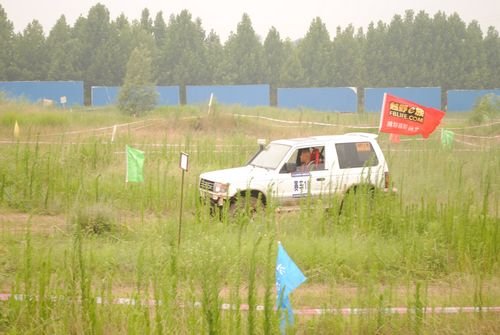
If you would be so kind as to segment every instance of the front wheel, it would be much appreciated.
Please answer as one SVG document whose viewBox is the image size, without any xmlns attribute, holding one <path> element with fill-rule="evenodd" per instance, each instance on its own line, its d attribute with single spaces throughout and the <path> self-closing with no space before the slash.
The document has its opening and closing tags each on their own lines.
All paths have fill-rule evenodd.
<svg viewBox="0 0 500 335">
<path fill-rule="evenodd" d="M 229 209 L 229 213 L 230 217 L 234 217 L 240 215 L 244 213 L 248 216 L 253 216 L 264 208 L 264 205 L 262 201 L 259 196 L 242 196 L 238 198 L 233 199 L 230 204 Z"/>
</svg>

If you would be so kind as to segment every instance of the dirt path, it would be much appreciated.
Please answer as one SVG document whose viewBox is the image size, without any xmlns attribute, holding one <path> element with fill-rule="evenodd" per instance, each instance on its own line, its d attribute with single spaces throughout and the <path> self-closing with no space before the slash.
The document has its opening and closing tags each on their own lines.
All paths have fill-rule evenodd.
<svg viewBox="0 0 500 335">
<path fill-rule="evenodd" d="M 45 235 L 52 235 L 56 233 L 67 233 L 67 221 L 65 215 L 46 215 L 30 214 L 6 211 L 5 209 L 0 212 L 0 233 L 6 233 L 4 232 L 25 234 L 28 228 L 29 227 L 33 233 Z"/>
</svg>

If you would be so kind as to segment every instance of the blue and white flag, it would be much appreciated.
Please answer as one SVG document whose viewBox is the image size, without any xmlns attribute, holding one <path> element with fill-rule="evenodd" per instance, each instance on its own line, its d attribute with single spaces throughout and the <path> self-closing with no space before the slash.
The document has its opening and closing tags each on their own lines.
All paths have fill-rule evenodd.
<svg viewBox="0 0 500 335">
<path fill-rule="evenodd" d="M 306 280 L 306 278 L 301 271 L 289 256 L 281 244 L 280 242 L 278 245 L 278 250 L 276 270 L 277 307 L 280 312 L 280 328 L 282 333 L 284 333 L 286 328 L 287 323 L 291 325 L 294 321 L 293 312 L 289 298 L 289 294 L 291 293 Z"/>
</svg>

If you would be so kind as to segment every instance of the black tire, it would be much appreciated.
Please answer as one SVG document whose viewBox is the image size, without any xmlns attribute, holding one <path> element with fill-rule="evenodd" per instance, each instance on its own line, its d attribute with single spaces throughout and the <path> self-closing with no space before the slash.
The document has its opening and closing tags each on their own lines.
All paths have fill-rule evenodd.
<svg viewBox="0 0 500 335">
<path fill-rule="evenodd" d="M 234 217 L 243 214 L 241 213 L 246 213 L 246 215 L 251 216 L 255 215 L 259 211 L 263 209 L 264 205 L 260 198 L 253 195 L 248 197 L 242 195 L 241 197 L 233 199 L 230 204 L 229 208 L 228 213 L 230 217 Z"/>
<path fill-rule="evenodd" d="M 373 207 L 375 190 L 374 186 L 368 185 L 361 185 L 350 188 L 345 194 L 341 201 L 339 209 L 338 215 L 347 214 L 357 214 L 362 206 L 362 202 L 366 202 L 367 209 L 369 210 Z"/>
</svg>

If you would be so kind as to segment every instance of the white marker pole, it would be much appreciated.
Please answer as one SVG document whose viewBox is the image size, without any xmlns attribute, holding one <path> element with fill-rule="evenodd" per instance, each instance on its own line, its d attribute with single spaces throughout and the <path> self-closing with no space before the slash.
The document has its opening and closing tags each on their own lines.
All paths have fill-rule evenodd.
<svg viewBox="0 0 500 335">
<path fill-rule="evenodd" d="M 213 99 L 213 93 L 211 93 L 208 106 L 208 113 L 207 113 L 209 116 L 212 107 Z"/>
<path fill-rule="evenodd" d="M 111 142 L 114 142 L 115 137 L 117 129 L 117 127 L 118 126 L 114 125 L 112 131 Z"/>
<path fill-rule="evenodd" d="M 183 204 L 184 182 L 184 175 L 187 170 L 188 172 L 188 162 L 189 156 L 187 153 L 181 152 L 180 155 L 180 159 L 179 166 L 182 171 L 181 189 L 180 208 L 179 217 L 178 238 L 178 248 L 179 248 L 181 241 L 181 232 L 183 208 Z"/>
</svg>

